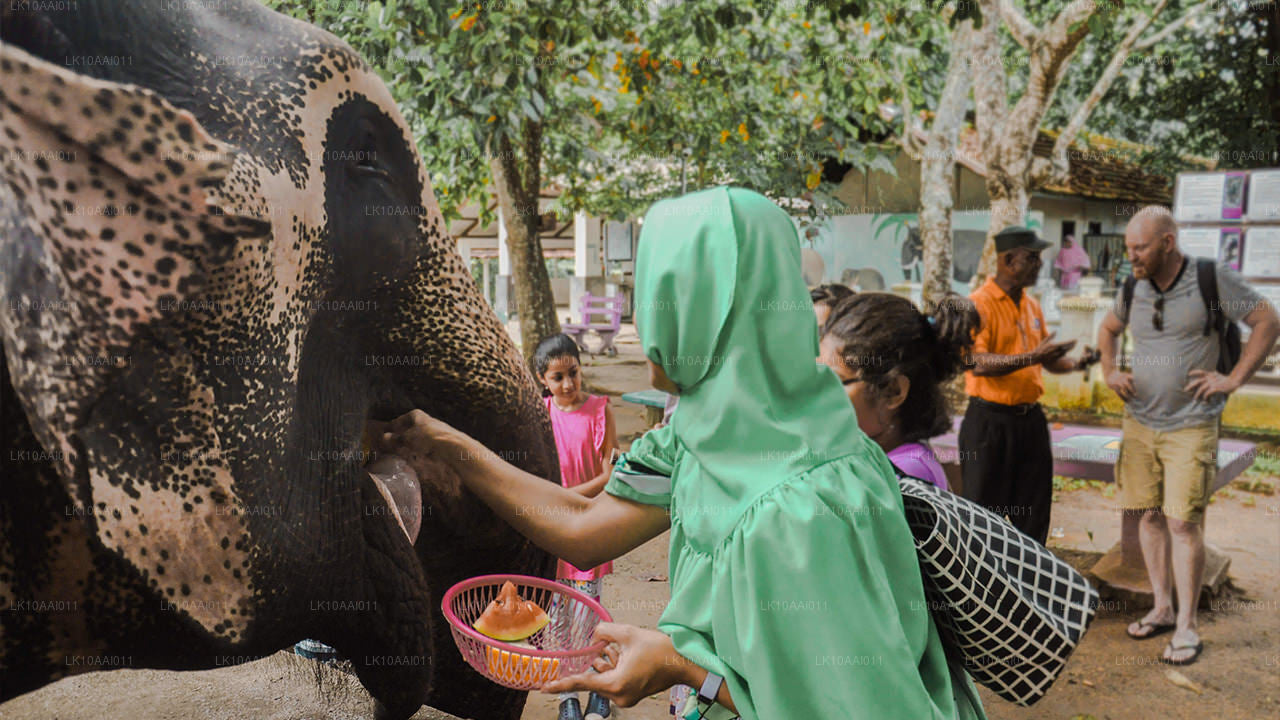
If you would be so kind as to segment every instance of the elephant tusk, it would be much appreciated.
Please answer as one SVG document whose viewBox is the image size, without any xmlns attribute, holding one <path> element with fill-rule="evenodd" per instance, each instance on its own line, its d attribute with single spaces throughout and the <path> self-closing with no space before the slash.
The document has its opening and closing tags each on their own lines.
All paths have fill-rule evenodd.
<svg viewBox="0 0 1280 720">
<path fill-rule="evenodd" d="M 392 455 L 384 455 L 366 468 L 411 544 L 415 542 L 421 528 L 422 514 L 422 504 L 421 489 L 417 474 L 404 459 Z"/>
</svg>

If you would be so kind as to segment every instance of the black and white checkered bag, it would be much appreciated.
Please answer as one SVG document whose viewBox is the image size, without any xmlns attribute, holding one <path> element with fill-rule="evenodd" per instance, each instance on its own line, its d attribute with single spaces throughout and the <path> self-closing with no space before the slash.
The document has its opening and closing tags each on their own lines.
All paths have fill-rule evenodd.
<svg viewBox="0 0 1280 720">
<path fill-rule="evenodd" d="M 1010 702 L 1027 707 L 1041 698 L 1059 675 L 1093 619 L 1099 600 L 1098 593 L 1079 572 L 998 516 L 979 505 L 914 478 L 899 477 L 908 523 L 914 536 L 923 575 L 926 596 L 948 652 L 961 663 L 973 679 Z"/>
</svg>

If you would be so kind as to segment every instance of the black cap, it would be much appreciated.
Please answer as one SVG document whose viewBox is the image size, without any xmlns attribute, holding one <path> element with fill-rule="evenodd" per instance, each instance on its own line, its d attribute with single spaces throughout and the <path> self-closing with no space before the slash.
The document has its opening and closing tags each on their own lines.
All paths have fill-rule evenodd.
<svg viewBox="0 0 1280 720">
<path fill-rule="evenodd" d="M 1020 248 L 1024 248 L 1034 251 L 1040 251 L 1049 247 L 1050 243 L 1042 239 L 1029 229 L 1021 226 L 1011 226 L 996 234 L 994 238 L 997 254 Z"/>
</svg>

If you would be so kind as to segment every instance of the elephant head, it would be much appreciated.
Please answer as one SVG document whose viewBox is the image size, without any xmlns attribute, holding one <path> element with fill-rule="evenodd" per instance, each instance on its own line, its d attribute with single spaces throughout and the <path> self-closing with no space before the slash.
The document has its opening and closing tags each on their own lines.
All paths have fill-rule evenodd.
<svg viewBox="0 0 1280 720">
<path fill-rule="evenodd" d="M 338 646 L 389 716 L 408 716 L 423 702 L 478 717 L 518 717 L 524 695 L 497 689 L 463 667 L 436 605 L 445 588 L 465 575 L 499 571 L 547 573 L 551 561 L 468 496 L 427 496 L 421 534 L 412 546 L 368 472 L 361 441 L 366 424 L 421 407 L 472 434 L 528 471 L 555 480 L 558 470 L 548 422 L 521 356 L 479 294 L 448 233 L 408 128 L 381 80 L 347 45 L 325 32 L 244 1 L 82 0 L 69 4 L 5 4 L 0 19 L 0 420 L 6 453 L 0 487 L 0 667 L 9 696 L 95 664 L 70 658 L 117 652 L 136 665 L 193 669 L 265 654 L 308 636 Z M 77 604 L 69 613 L 45 615 L 29 602 L 44 596 Z"/>
</svg>

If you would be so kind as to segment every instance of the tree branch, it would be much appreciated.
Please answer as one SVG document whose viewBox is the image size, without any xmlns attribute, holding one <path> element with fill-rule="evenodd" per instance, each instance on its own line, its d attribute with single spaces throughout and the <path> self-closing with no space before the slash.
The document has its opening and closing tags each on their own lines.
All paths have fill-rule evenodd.
<svg viewBox="0 0 1280 720">
<path fill-rule="evenodd" d="M 1001 0 L 999 10 L 1007 28 L 1010 33 L 1020 46 L 1030 51 L 1033 45 L 1040 40 L 1040 33 L 1021 11 L 1011 0 Z"/>
<path fill-rule="evenodd" d="M 1007 150 L 1008 166 L 999 168 L 1012 176 L 1030 178 L 1034 157 L 1031 150 L 1038 135 L 1040 126 L 1068 65 L 1079 45 L 1089 32 L 1087 20 L 1102 7 L 1098 3 L 1086 0 L 1076 0 L 1069 3 L 1049 22 L 1030 57 L 1026 88 L 1010 111 L 999 138 L 1001 145 Z"/>
<path fill-rule="evenodd" d="M 983 21 L 980 28 L 974 29 L 969 60 L 975 106 L 975 125 L 978 132 L 982 156 L 988 170 L 998 164 L 998 139 L 1002 134 L 1004 122 L 1008 114 L 1007 79 L 1000 48 L 997 22 Z M 985 0 L 981 9 L 984 17 L 992 18 L 996 9 L 993 0 Z"/>
<path fill-rule="evenodd" d="M 904 82 L 902 82 L 902 88 L 903 130 L 900 143 L 903 149 L 912 160 L 917 162 L 921 160 L 922 143 L 916 138 L 912 128 L 913 112 L 909 93 Z"/>
<path fill-rule="evenodd" d="M 1167 5 L 1168 0 L 1159 0 L 1149 16 L 1140 16 L 1135 20 L 1113 53 L 1110 61 L 1083 102 L 1077 106 L 1056 140 L 1051 155 L 1051 169 L 1041 172 L 1040 181 L 1065 182 L 1069 172 L 1069 148 L 1091 114 L 1113 84 L 1138 39 Z"/>
<path fill-rule="evenodd" d="M 1208 0 L 1194 6 L 1180 17 L 1152 35 L 1142 39 L 1134 44 L 1133 51 L 1145 51 L 1158 44 L 1183 27 L 1202 12 L 1207 9 L 1213 4 L 1212 0 Z"/>
</svg>

